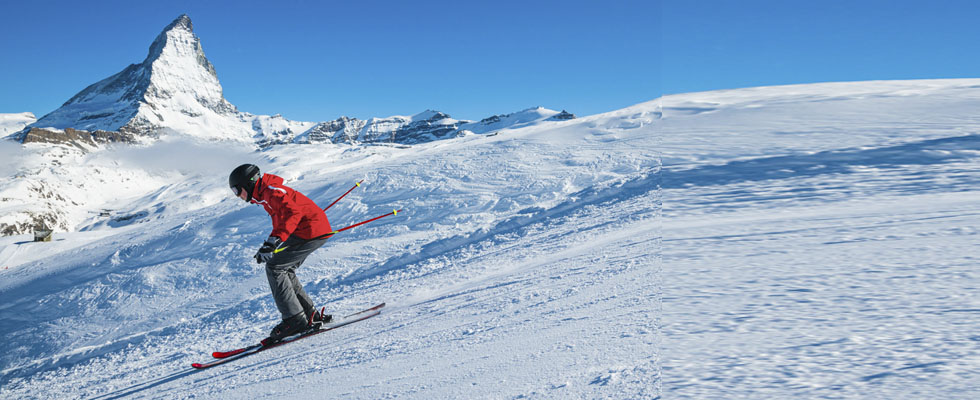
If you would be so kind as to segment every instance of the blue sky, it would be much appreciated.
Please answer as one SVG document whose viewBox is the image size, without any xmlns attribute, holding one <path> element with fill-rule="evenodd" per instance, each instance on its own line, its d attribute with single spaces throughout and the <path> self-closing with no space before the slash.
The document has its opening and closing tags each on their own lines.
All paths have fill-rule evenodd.
<svg viewBox="0 0 980 400">
<path fill-rule="evenodd" d="M 587 116 L 658 98 L 661 94 L 781 84 L 887 79 L 980 77 L 979 27 L 974 21 L 980 7 L 968 1 L 915 2 L 909 1 L 819 1 L 577 1 L 286 1 L 278 3 L 251 1 L 177 1 L 169 2 L 95 1 L 41 1 L 4 2 L 0 20 L 0 113 L 30 111 L 39 117 L 57 107 L 86 86 L 143 60 L 153 39 L 168 23 L 184 12 L 190 16 L 207 55 L 216 68 L 227 98 L 241 110 L 259 114 L 281 114 L 294 120 L 321 121 L 344 116 L 363 118 L 414 114 L 431 108 L 461 119 L 477 119 L 539 105 Z"/>
<path fill-rule="evenodd" d="M 114 1 L 38 1 L 5 2 L 0 20 L 0 55 L 0 113 L 30 111 L 40 116 L 55 109 L 81 89 L 144 59 L 155 35 L 183 12 L 190 16 L 205 53 L 216 69 L 227 99 L 243 111 L 259 114 L 280 114 L 295 120 L 323 121 L 345 116 L 364 118 L 415 114 L 432 108 L 462 119 L 477 119 L 539 106 L 586 115 L 614 110 L 659 97 L 659 3 L 655 1 L 616 1 L 606 4 L 596 1 L 282 1 L 178 1 L 170 2 Z"/>
<path fill-rule="evenodd" d="M 817 82 L 980 77 L 980 1 L 946 0 L 929 2 L 901 0 L 830 0 L 814 1 L 794 0 L 778 1 L 744 0 L 737 1 L 704 0 L 700 1 L 664 1 L 663 6 L 663 84 L 660 89 L 668 94 L 719 89 Z"/>
</svg>

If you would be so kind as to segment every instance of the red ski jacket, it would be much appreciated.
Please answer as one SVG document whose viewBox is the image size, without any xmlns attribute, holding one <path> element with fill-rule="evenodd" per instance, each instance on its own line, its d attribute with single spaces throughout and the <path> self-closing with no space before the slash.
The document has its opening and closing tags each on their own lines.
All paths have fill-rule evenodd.
<svg viewBox="0 0 980 400">
<path fill-rule="evenodd" d="M 256 184 L 251 201 L 254 204 L 261 204 L 270 216 L 272 220 L 273 230 L 270 236 L 276 236 L 285 241 L 291 234 L 303 239 L 309 239 L 330 233 L 332 230 L 328 220 L 323 210 L 311 200 L 301 193 L 289 187 L 283 185 L 284 179 L 276 175 L 265 173 Z"/>
</svg>

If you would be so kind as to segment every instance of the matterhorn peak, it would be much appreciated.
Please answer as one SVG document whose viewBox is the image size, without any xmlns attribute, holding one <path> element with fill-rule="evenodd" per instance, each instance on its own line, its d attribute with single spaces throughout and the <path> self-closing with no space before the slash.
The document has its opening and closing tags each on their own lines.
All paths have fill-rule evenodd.
<svg viewBox="0 0 980 400">
<path fill-rule="evenodd" d="M 184 30 L 193 31 L 193 26 L 190 17 L 186 14 L 182 14 L 163 30 L 168 31 L 175 28 L 184 29 Z"/>
<path fill-rule="evenodd" d="M 177 37 L 182 34 L 188 34 L 193 35 L 193 25 L 190 18 L 186 14 L 182 14 L 163 29 L 163 30 L 155 39 L 151 44 L 149 53 L 147 60 L 155 58 L 166 44 L 169 37 Z M 197 44 L 199 47 L 199 40 Z"/>
<path fill-rule="evenodd" d="M 172 57 L 187 57 L 195 59 L 199 65 L 216 78 L 215 69 L 205 56 L 198 37 L 193 32 L 193 26 L 189 17 L 184 13 L 168 25 L 156 38 L 150 46 L 149 53 L 143 64 L 151 64 L 159 58 L 168 55 Z"/>
<path fill-rule="evenodd" d="M 209 138 L 249 141 L 253 134 L 251 127 L 241 122 L 237 109 L 224 99 L 222 89 L 215 69 L 205 55 L 200 40 L 194 33 L 190 17 L 184 14 L 172 21 L 153 41 L 144 62 L 130 65 L 120 72 L 86 88 L 73 97 L 60 108 L 39 119 L 32 127 L 44 128 L 116 131 L 145 136 L 156 136 L 165 131 Z"/>
</svg>

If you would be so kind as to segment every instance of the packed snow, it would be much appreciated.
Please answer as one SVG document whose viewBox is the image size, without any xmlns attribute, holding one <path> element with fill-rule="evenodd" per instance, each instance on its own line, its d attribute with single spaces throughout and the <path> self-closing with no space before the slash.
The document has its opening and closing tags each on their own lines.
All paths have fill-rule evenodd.
<svg viewBox="0 0 980 400">
<path fill-rule="evenodd" d="M 980 186 L 980 114 L 980 79 L 813 84 L 685 94 L 665 97 L 663 120 L 664 199 L 663 392 L 664 398 L 872 398 L 877 399 L 920 398 L 969 399 L 980 397 L 980 304 L 976 250 L 980 220 L 976 207 Z"/>
</svg>

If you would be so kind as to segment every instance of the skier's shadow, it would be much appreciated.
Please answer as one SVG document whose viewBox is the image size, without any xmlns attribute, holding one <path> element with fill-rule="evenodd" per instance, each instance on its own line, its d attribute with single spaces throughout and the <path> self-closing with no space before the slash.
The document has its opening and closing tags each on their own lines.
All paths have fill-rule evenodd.
<svg viewBox="0 0 980 400">
<path fill-rule="evenodd" d="M 12 243 L 15 245 L 22 245 L 34 243 L 40 243 L 32 240 L 27 240 L 29 241 L 24 241 Z M 61 238 L 63 239 L 55 239 L 52 241 L 65 241 L 65 239 Z"/>
<path fill-rule="evenodd" d="M 106 400 L 117 399 L 125 397 L 184 377 L 201 372 L 203 370 L 191 369 L 192 370 L 187 370 L 176 372 L 166 376 L 149 381 L 135 384 L 131 386 L 98 396 L 92 399 L 99 399 Z"/>
</svg>

